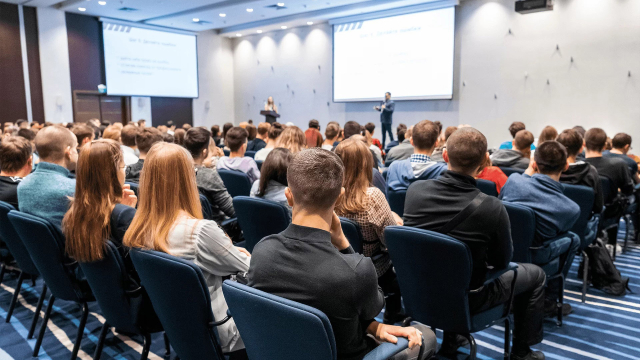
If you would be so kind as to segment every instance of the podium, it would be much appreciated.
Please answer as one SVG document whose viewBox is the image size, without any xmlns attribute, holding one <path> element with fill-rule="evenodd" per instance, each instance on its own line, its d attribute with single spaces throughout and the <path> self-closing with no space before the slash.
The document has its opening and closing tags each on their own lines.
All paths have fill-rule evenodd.
<svg viewBox="0 0 640 360">
<path fill-rule="evenodd" d="M 270 111 L 264 110 L 260 112 L 260 114 L 265 116 L 265 119 L 267 123 L 272 124 L 275 122 L 277 121 L 275 120 L 281 116 L 276 112 L 274 111 Z"/>
</svg>

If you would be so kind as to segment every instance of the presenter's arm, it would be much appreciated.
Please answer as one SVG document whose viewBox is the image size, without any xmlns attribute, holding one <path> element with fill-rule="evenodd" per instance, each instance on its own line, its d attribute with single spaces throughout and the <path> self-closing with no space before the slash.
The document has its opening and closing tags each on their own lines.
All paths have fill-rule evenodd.
<svg viewBox="0 0 640 360">
<path fill-rule="evenodd" d="M 395 103 L 393 102 L 389 104 L 385 107 L 385 109 L 384 110 L 389 112 L 393 112 L 395 107 Z"/>
<path fill-rule="evenodd" d="M 277 113 L 279 113 L 277 106 L 277 105 L 274 104 L 273 107 L 273 111 Z"/>
<path fill-rule="evenodd" d="M 266 103 L 265 102 L 264 109 L 265 111 L 269 111 L 270 109 L 269 110 L 269 105 Z"/>
</svg>

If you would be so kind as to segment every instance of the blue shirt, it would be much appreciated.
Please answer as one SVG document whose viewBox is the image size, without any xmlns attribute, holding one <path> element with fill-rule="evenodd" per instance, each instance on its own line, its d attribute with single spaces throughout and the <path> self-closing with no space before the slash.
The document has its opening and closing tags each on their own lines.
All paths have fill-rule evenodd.
<svg viewBox="0 0 640 360">
<path fill-rule="evenodd" d="M 512 141 L 504 141 L 499 147 L 499 149 L 512 149 L 513 146 Z M 533 151 L 537 148 L 536 147 L 532 142 L 530 149 Z"/>
<path fill-rule="evenodd" d="M 407 190 L 412 183 L 418 180 L 437 179 L 443 172 L 447 170 L 447 164 L 443 162 L 435 162 L 431 160 L 429 156 L 420 154 L 413 154 L 407 159 L 394 161 L 389 168 L 387 172 L 387 189 L 395 191 Z"/>
</svg>

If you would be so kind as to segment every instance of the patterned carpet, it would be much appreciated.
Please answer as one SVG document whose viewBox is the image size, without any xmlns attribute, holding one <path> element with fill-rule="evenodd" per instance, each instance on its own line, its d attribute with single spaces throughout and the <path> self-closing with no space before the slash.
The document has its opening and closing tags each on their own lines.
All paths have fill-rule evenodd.
<svg viewBox="0 0 640 360">
<path fill-rule="evenodd" d="M 640 246 L 632 245 L 626 254 L 618 256 L 616 264 L 623 275 L 631 279 L 631 289 L 635 292 L 622 297 L 612 297 L 594 289 L 589 290 L 586 304 L 580 301 L 581 281 L 577 280 L 578 259 L 576 260 L 565 289 L 565 300 L 573 306 L 574 312 L 566 317 L 562 327 L 557 327 L 554 321 L 546 321 L 544 341 L 535 348 L 544 351 L 548 359 L 566 360 L 571 359 L 640 359 Z M 36 339 L 26 340 L 28 331 L 42 285 L 41 279 L 34 288 L 25 283 L 17 306 L 10 323 L 5 323 L 6 314 L 17 280 L 15 276 L 7 275 L 0 288 L 0 360 L 11 359 L 30 359 Z M 39 359 L 69 359 L 82 310 L 74 304 L 62 301 L 56 301 L 40 353 Z M 138 359 L 142 348 L 142 339 L 133 339 L 113 333 L 107 337 L 102 359 Z M 503 333 L 500 326 L 475 334 L 478 345 L 478 359 L 502 359 Z M 92 359 L 103 319 L 96 303 L 92 304 L 79 357 L 81 359 Z M 153 337 L 150 359 L 164 359 L 164 344 L 161 333 Z M 41 316 L 45 313 L 46 301 Z M 460 359 L 465 357 L 461 352 Z M 175 352 L 170 358 L 175 358 Z"/>
</svg>

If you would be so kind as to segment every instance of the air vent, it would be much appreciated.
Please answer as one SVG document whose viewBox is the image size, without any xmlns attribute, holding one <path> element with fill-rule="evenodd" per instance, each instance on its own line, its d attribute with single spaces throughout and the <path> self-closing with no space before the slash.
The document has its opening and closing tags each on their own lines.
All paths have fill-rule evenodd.
<svg viewBox="0 0 640 360">
<path fill-rule="evenodd" d="M 287 7 L 285 6 L 279 6 L 276 4 L 273 5 L 265 6 L 265 8 L 273 8 L 277 10 L 287 9 Z"/>
<path fill-rule="evenodd" d="M 138 9 L 127 7 L 123 7 L 118 9 L 120 11 L 130 12 L 137 11 L 138 11 Z"/>
<path fill-rule="evenodd" d="M 194 22 L 194 23 L 202 25 L 206 24 L 210 24 L 213 22 L 202 20 L 198 20 L 200 21 Z"/>
</svg>

